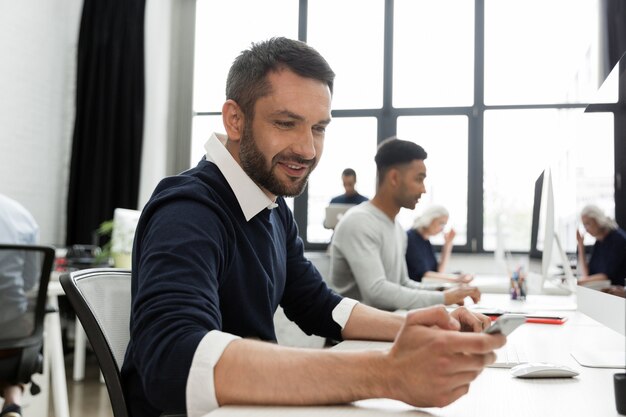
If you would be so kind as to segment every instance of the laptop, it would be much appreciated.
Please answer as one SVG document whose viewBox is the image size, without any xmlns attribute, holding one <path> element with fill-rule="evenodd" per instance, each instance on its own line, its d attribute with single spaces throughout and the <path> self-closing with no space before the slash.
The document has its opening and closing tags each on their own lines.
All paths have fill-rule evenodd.
<svg viewBox="0 0 626 417">
<path fill-rule="evenodd" d="M 351 204 L 331 204 L 325 208 L 325 219 L 323 224 L 325 228 L 330 229 L 334 229 L 341 218 L 349 208 L 355 207 Z"/>
</svg>

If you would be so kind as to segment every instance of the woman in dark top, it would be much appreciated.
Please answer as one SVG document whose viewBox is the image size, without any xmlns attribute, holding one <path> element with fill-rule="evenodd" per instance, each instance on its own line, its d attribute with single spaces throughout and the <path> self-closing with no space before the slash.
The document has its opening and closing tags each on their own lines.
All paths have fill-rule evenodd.
<svg viewBox="0 0 626 417">
<path fill-rule="evenodd" d="M 423 277 L 452 282 L 465 283 L 471 281 L 473 277 L 469 274 L 455 274 L 445 273 L 446 265 L 451 253 L 455 234 L 454 228 L 444 234 L 444 242 L 439 263 L 429 238 L 442 232 L 449 218 L 449 212 L 444 206 L 434 205 L 425 210 L 423 214 L 416 219 L 412 228 L 407 231 L 407 244 L 406 259 L 409 277 L 416 281 L 421 281 Z"/>
<path fill-rule="evenodd" d="M 593 281 L 610 280 L 612 285 L 624 286 L 626 277 L 626 232 L 617 225 L 615 221 L 607 216 L 597 206 L 589 205 L 581 211 L 581 220 L 586 231 L 596 239 L 588 262 L 585 256 L 584 243 L 584 235 L 577 231 L 579 269 L 582 273 L 578 283 L 583 284 Z"/>
</svg>

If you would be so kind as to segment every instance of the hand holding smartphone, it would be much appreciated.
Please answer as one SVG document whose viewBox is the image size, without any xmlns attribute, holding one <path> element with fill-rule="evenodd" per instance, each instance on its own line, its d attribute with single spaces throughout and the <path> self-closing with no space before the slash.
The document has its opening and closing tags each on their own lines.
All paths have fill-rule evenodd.
<svg viewBox="0 0 626 417">
<path fill-rule="evenodd" d="M 504 314 L 498 318 L 490 327 L 486 328 L 483 332 L 489 334 L 495 334 L 500 333 L 507 336 L 514 330 L 522 324 L 526 323 L 526 316 L 519 314 Z"/>
</svg>

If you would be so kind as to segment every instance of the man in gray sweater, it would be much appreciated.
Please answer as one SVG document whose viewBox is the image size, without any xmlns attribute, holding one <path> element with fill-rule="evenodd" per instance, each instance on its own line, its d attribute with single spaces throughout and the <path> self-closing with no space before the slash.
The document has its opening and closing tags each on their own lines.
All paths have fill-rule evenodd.
<svg viewBox="0 0 626 417">
<path fill-rule="evenodd" d="M 437 304 L 461 304 L 468 295 L 476 302 L 481 298 L 478 288 L 467 286 L 459 286 L 442 292 L 419 289 L 419 284 L 409 279 L 405 257 L 407 242 L 406 232 L 395 219 L 401 208 L 414 209 L 425 188 L 426 169 L 424 161 L 428 155 L 423 148 L 414 143 L 393 138 L 385 141 L 379 146 L 375 159 L 378 173 L 378 189 L 374 198 L 349 210 L 336 227 L 331 246 L 331 259 L 330 276 L 332 284 L 341 295 L 360 300 L 374 307 L 387 310 L 420 308 Z"/>
</svg>

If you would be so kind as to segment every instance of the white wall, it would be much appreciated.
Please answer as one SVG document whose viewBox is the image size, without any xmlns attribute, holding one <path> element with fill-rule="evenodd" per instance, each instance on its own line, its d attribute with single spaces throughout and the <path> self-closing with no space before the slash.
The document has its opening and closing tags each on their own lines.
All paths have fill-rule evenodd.
<svg viewBox="0 0 626 417">
<path fill-rule="evenodd" d="M 65 238 L 65 215 L 68 178 L 74 115 L 76 53 L 82 0 L 62 0 L 48 1 L 26 0 L 0 0 L 0 192 L 19 201 L 33 214 L 41 228 L 41 243 L 63 245 Z"/>
</svg>

